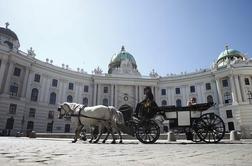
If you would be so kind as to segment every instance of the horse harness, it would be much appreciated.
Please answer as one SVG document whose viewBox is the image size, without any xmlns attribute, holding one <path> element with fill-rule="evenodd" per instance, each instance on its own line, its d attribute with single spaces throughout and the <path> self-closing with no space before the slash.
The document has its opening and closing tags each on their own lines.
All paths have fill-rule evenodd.
<svg viewBox="0 0 252 166">
<path fill-rule="evenodd" d="M 81 110 L 82 112 L 86 106 L 84 104 L 80 109 L 78 113 L 79 114 L 75 114 L 73 113 L 69 115 L 72 117 L 78 117 L 78 120 L 80 125 L 84 126 L 82 123 L 80 118 L 82 117 L 92 119 L 103 121 L 107 121 L 107 120 L 100 118 L 92 117 L 81 114 Z M 77 106 L 72 110 L 74 111 L 79 107 Z M 108 108 L 109 110 L 109 107 Z"/>
</svg>

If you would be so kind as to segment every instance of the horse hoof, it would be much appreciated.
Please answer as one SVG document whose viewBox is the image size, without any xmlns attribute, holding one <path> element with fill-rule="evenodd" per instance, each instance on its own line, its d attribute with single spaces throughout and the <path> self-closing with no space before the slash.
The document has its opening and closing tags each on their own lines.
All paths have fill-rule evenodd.
<svg viewBox="0 0 252 166">
<path fill-rule="evenodd" d="M 78 140 L 73 140 L 72 143 L 76 143 L 77 141 Z"/>
<path fill-rule="evenodd" d="M 99 141 L 94 141 L 93 143 L 97 144 L 98 142 Z"/>
<path fill-rule="evenodd" d="M 105 143 L 107 141 L 102 141 L 102 143 Z"/>
<path fill-rule="evenodd" d="M 123 144 L 123 141 L 122 140 L 118 143 Z"/>
<path fill-rule="evenodd" d="M 111 144 L 116 144 L 116 141 L 112 141 Z"/>
<path fill-rule="evenodd" d="M 85 141 L 88 139 L 85 137 L 83 137 L 82 140 Z"/>
</svg>

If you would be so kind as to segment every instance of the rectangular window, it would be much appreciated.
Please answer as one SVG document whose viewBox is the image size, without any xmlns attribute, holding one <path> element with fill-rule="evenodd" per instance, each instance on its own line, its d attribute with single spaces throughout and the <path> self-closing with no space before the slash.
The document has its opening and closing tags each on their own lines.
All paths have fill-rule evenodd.
<svg viewBox="0 0 252 166">
<path fill-rule="evenodd" d="M 48 119 L 54 119 L 54 111 L 49 111 L 48 115 Z"/>
<path fill-rule="evenodd" d="M 104 87 L 104 93 L 108 93 L 108 87 Z"/>
<path fill-rule="evenodd" d="M 223 82 L 222 83 L 223 87 L 228 87 L 228 80 L 226 79 L 221 81 Z"/>
<path fill-rule="evenodd" d="M 9 109 L 9 114 L 16 114 L 17 105 L 15 104 L 10 104 Z"/>
<path fill-rule="evenodd" d="M 58 80 L 54 79 L 52 81 L 52 85 L 53 87 L 57 87 Z"/>
<path fill-rule="evenodd" d="M 161 91 L 161 95 L 166 95 L 166 89 L 162 89 Z"/>
<path fill-rule="evenodd" d="M 10 86 L 10 95 L 13 96 L 17 96 L 18 92 L 18 87 L 16 83 L 14 83 L 14 84 Z"/>
<path fill-rule="evenodd" d="M 16 67 L 15 67 L 13 75 L 16 76 L 20 76 L 21 72 L 21 69 Z"/>
<path fill-rule="evenodd" d="M 210 83 L 206 83 L 206 90 L 211 90 L 211 84 Z"/>
<path fill-rule="evenodd" d="M 232 122 L 228 122 L 228 127 L 229 131 L 235 130 L 234 123 Z"/>
<path fill-rule="evenodd" d="M 193 93 L 195 92 L 195 86 L 190 86 L 190 92 Z"/>
<path fill-rule="evenodd" d="M 34 79 L 35 82 L 40 82 L 40 75 L 39 74 L 35 74 Z"/>
<path fill-rule="evenodd" d="M 34 118 L 35 117 L 36 109 L 32 108 L 30 108 L 29 115 L 29 117 L 33 117 Z"/>
<path fill-rule="evenodd" d="M 227 118 L 233 118 L 232 111 L 233 110 L 226 110 L 226 114 Z"/>
<path fill-rule="evenodd" d="M 85 85 L 84 88 L 84 92 L 88 92 L 89 90 L 89 86 Z"/>
<path fill-rule="evenodd" d="M 245 85 L 250 85 L 249 78 L 245 78 L 244 81 L 245 81 Z"/>
<path fill-rule="evenodd" d="M 180 94 L 180 88 L 176 88 L 175 90 L 176 94 Z"/>
<path fill-rule="evenodd" d="M 73 83 L 69 83 L 69 90 L 73 90 L 74 86 L 74 84 Z"/>
</svg>

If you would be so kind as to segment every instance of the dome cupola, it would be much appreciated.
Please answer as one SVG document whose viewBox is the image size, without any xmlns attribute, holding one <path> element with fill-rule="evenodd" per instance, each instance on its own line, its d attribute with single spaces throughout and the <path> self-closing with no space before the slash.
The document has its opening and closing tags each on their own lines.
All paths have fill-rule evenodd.
<svg viewBox="0 0 252 166">
<path fill-rule="evenodd" d="M 4 24 L 6 24 L 5 29 L 4 27 L 0 27 L 0 44 L 9 48 L 10 49 L 15 49 L 17 50 L 20 46 L 18 38 L 16 34 L 14 33 L 16 32 L 14 32 L 8 28 L 9 24 L 8 22 Z"/>
<path fill-rule="evenodd" d="M 219 55 L 217 60 L 216 63 L 219 66 L 217 67 L 221 67 L 224 66 L 233 61 L 238 60 L 246 60 L 246 58 L 244 54 L 237 50 L 228 48 L 228 46 L 225 46 L 225 50 L 224 51 L 219 54 L 221 55 Z"/>
<path fill-rule="evenodd" d="M 124 46 L 122 46 L 121 50 L 117 55 L 116 53 L 113 57 L 112 55 L 111 62 L 109 64 L 109 68 L 108 73 L 111 74 L 112 74 L 114 70 L 122 69 L 122 68 L 126 69 L 126 67 L 129 74 L 129 70 L 133 70 L 137 71 L 137 66 L 136 62 L 134 58 L 131 54 L 126 51 Z"/>
</svg>

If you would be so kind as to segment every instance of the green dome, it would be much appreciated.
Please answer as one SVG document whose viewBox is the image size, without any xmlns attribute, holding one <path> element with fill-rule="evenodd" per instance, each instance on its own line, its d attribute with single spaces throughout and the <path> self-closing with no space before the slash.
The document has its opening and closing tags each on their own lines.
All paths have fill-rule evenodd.
<svg viewBox="0 0 252 166">
<path fill-rule="evenodd" d="M 217 62 L 218 62 L 227 58 L 237 57 L 238 58 L 243 58 L 244 57 L 242 53 L 239 51 L 232 49 L 228 49 L 228 47 L 225 51 L 221 52 L 217 60 Z"/>
<path fill-rule="evenodd" d="M 131 61 L 131 63 L 133 67 L 134 68 L 136 69 L 137 67 L 136 62 L 134 58 L 130 53 L 126 52 L 124 46 L 122 46 L 121 50 L 118 54 L 114 55 L 111 59 L 111 61 L 109 65 L 109 74 L 113 68 L 117 68 L 120 67 L 122 61 L 124 60 L 128 60 L 130 63 Z"/>
</svg>

